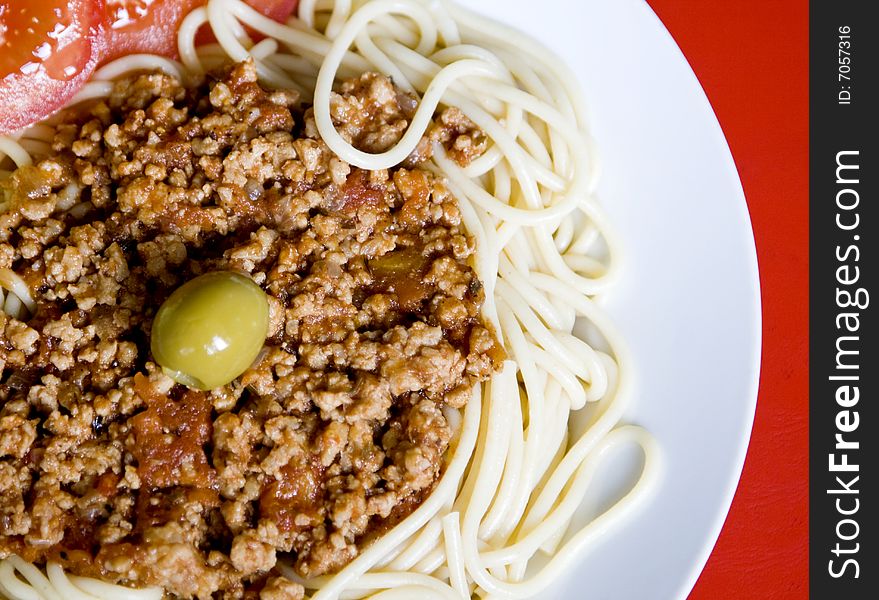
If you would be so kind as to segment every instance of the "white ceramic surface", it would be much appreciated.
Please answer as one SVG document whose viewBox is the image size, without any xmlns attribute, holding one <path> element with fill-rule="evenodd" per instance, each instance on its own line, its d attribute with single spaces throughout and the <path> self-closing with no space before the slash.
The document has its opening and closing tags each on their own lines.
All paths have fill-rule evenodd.
<svg viewBox="0 0 879 600">
<path fill-rule="evenodd" d="M 665 474 L 652 502 L 581 558 L 577 569 L 545 596 L 558 599 L 635 600 L 678 600 L 687 596 L 705 563 L 723 524 L 741 471 L 756 405 L 761 330 L 758 272 L 752 230 L 741 185 L 723 133 L 699 83 L 671 36 L 643 0 L 478 0 L 466 4 L 528 32 L 550 46 L 575 70 L 585 89 L 603 165 L 600 195 L 626 246 L 626 268 L 622 282 L 605 300 L 630 345 L 636 362 L 637 395 L 627 420 L 648 427 L 664 449 Z M 619 486 L 619 476 L 609 472 L 605 486 Z"/>
</svg>

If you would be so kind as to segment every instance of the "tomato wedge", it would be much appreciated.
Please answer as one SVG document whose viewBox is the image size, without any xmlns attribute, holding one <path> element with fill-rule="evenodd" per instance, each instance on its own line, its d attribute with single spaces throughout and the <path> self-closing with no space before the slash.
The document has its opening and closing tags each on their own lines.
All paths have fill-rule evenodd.
<svg viewBox="0 0 879 600">
<path fill-rule="evenodd" d="M 244 0 L 251 6 L 265 15 L 279 22 L 285 22 L 294 12 L 298 5 L 298 0 Z"/>
<path fill-rule="evenodd" d="M 98 62 L 99 43 L 103 35 L 104 0 L 0 0 L 0 135 L 40 121 L 64 105 L 88 79 Z"/>
<path fill-rule="evenodd" d="M 169 56 L 177 56 L 176 34 L 179 23 L 192 9 L 205 4 L 205 0 L 106 0 L 107 7 L 108 27 L 107 43 L 103 58 L 104 62 L 129 54 L 140 53 L 151 53 Z"/>
<path fill-rule="evenodd" d="M 177 30 L 182 19 L 195 8 L 206 4 L 206 0 L 106 0 L 108 20 L 108 38 L 103 60 L 108 61 L 128 54 L 139 53 L 152 53 L 173 57 L 177 57 Z M 285 21 L 296 8 L 299 0 L 245 0 L 252 6 L 267 16 L 278 21 Z"/>
<path fill-rule="evenodd" d="M 99 63 L 132 53 L 152 53 L 177 57 L 177 30 L 182 19 L 194 8 L 206 4 L 207 0 L 0 0 L 0 134 L 7 133 L 39 121 L 63 106 L 87 80 Z M 245 0 L 252 6 L 267 16 L 278 21 L 285 21 L 296 8 L 299 0 Z"/>
</svg>

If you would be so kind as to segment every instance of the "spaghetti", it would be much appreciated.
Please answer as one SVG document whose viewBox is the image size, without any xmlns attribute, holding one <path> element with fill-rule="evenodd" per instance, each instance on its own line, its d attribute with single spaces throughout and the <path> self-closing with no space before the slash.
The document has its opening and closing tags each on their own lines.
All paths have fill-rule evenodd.
<svg viewBox="0 0 879 600">
<path fill-rule="evenodd" d="M 447 1 L 391 0 L 302 0 L 297 18 L 280 25 L 238 0 L 212 0 L 186 17 L 179 30 L 179 61 L 148 55 L 127 56 L 100 68 L 72 102 L 76 103 L 108 96 L 114 78 L 140 69 L 160 69 L 186 82 L 225 62 L 253 59 L 263 85 L 298 90 L 314 107 L 319 135 L 340 159 L 366 170 L 384 169 L 406 160 L 421 140 L 439 106 L 457 106 L 490 140 L 489 149 L 466 168 L 457 165 L 438 144 L 427 167 L 442 177 L 459 202 L 465 225 L 477 246 L 474 268 L 485 287 L 484 319 L 492 323 L 511 359 L 488 383 L 474 388 L 438 485 L 418 508 L 334 575 L 304 581 L 287 565 L 278 563 L 283 574 L 305 586 L 314 600 L 349 598 L 525 598 L 535 596 L 644 499 L 659 476 L 659 454 L 653 438 L 641 428 L 620 423 L 632 390 L 625 345 L 595 299 L 619 277 L 619 245 L 594 197 L 598 168 L 582 96 L 572 73 L 544 47 L 498 23 Z M 391 77 L 398 88 L 420 96 L 418 109 L 399 143 L 377 155 L 355 149 L 335 129 L 329 110 L 335 82 L 366 71 L 375 71 Z M 56 564 L 43 571 L 15 556 L 0 561 L 0 593 L 14 600 L 160 599 L 161 589 L 136 590 L 67 574 Z M 568 528 L 604 457 L 625 445 L 641 447 L 645 458 L 637 483 L 609 509 L 575 532 Z M 54 131 L 51 119 L 12 136 L 0 137 L 0 178 L 48 153 Z M 25 282 L 10 269 L 0 269 L 0 309 L 22 319 L 36 307 Z M 207 23 L 219 43 L 195 47 L 195 33 Z M 576 434 L 571 419 L 583 410 L 587 426 Z M 575 334 L 586 322 L 592 331 L 588 341 Z M 547 557 L 540 569 L 532 566 L 538 553 Z M 257 32 L 265 38 L 255 44 L 247 32 Z"/>
</svg>

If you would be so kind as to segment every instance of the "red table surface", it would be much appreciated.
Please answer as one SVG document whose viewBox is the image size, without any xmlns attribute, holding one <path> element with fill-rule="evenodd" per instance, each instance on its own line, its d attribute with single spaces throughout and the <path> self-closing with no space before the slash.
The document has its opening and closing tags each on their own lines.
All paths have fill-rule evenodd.
<svg viewBox="0 0 879 600">
<path fill-rule="evenodd" d="M 679 45 L 702 84 L 724 130 L 741 177 L 754 228 L 759 263 L 763 305 L 763 359 L 756 418 L 743 474 L 723 531 L 689 600 L 729 599 L 794 600 L 808 597 L 808 6 L 805 0 L 648 0 Z"/>
</svg>

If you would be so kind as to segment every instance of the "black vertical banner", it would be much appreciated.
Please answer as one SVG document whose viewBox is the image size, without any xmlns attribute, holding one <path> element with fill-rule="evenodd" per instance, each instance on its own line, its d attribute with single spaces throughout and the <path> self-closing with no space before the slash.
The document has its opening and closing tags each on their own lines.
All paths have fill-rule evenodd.
<svg viewBox="0 0 879 600">
<path fill-rule="evenodd" d="M 879 384 L 877 307 L 879 303 L 877 241 L 879 237 L 879 99 L 876 82 L 879 72 L 879 27 L 873 2 L 849 0 L 813 0 L 810 4 L 810 580 L 811 598 L 857 600 L 879 598 L 879 492 Z"/>
</svg>

